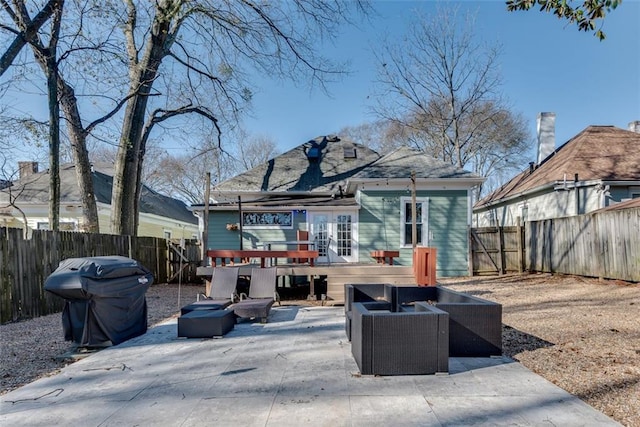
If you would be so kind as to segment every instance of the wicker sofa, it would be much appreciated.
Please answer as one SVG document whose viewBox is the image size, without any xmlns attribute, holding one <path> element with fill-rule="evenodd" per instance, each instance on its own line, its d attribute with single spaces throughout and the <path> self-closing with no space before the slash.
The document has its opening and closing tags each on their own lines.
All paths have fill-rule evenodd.
<svg viewBox="0 0 640 427">
<path fill-rule="evenodd" d="M 415 286 L 394 286 L 386 284 L 347 284 L 345 288 L 345 327 L 348 338 L 353 341 L 354 330 L 358 327 L 353 324 L 353 304 L 359 302 L 382 305 L 386 304 L 387 309 L 392 312 L 403 313 L 410 312 L 421 301 L 449 313 L 449 356 L 458 357 L 488 357 L 502 354 L 502 305 L 440 286 L 419 287 Z"/>
<path fill-rule="evenodd" d="M 425 303 L 417 303 L 407 311 L 392 311 L 392 303 L 375 301 L 373 302 L 352 302 L 352 353 L 361 373 L 367 375 L 403 375 L 444 373 L 448 372 L 449 340 L 449 314 Z"/>
</svg>

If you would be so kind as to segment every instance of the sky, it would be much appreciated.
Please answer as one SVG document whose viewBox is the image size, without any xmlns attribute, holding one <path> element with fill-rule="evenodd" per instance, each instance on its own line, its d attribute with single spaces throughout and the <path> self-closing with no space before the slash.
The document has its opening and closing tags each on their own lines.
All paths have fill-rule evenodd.
<svg viewBox="0 0 640 427">
<path fill-rule="evenodd" d="M 522 114 L 529 122 L 531 135 L 535 137 L 537 113 L 542 112 L 556 112 L 556 147 L 561 145 L 590 125 L 612 125 L 626 129 L 631 121 L 640 120 L 640 0 L 626 0 L 605 18 L 603 29 L 607 36 L 606 41 L 600 41 L 591 33 L 578 31 L 577 26 L 537 10 L 508 12 L 504 1 L 462 1 L 460 6 L 476 13 L 476 34 L 487 42 L 498 42 L 503 46 L 499 62 L 503 83 L 502 90 L 514 112 Z M 250 133 L 268 136 L 275 141 L 283 152 L 318 136 L 336 133 L 345 126 L 353 126 L 376 120 L 371 111 L 371 96 L 375 93 L 376 65 L 373 50 L 381 41 L 380 35 L 385 34 L 392 38 L 402 37 L 417 8 L 426 13 L 435 10 L 437 3 L 432 1 L 374 1 L 377 12 L 369 24 L 360 23 L 358 28 L 349 28 L 339 36 L 335 46 L 326 47 L 323 53 L 338 60 L 351 59 L 350 74 L 341 81 L 329 86 L 330 96 L 320 91 L 263 78 L 257 81 L 260 87 L 254 98 L 252 117 L 245 120 L 245 126 Z"/>
<path fill-rule="evenodd" d="M 528 122 L 532 139 L 530 161 L 535 161 L 536 118 L 539 112 L 554 112 L 556 116 L 556 147 L 561 145 L 590 125 L 612 125 L 626 129 L 631 121 L 640 120 L 640 0 L 626 0 L 605 18 L 603 29 L 608 37 L 601 42 L 591 33 L 578 31 L 576 25 L 537 10 L 508 12 L 504 0 L 441 2 L 459 4 L 462 12 L 466 9 L 476 14 L 475 34 L 487 43 L 499 43 L 503 49 L 498 61 L 503 82 L 502 91 L 514 113 L 522 114 Z M 370 0 L 376 12 L 356 27 L 345 26 L 343 31 L 332 44 L 320 48 L 322 54 L 339 62 L 350 61 L 349 73 L 341 81 L 328 85 L 329 94 L 285 81 L 277 81 L 256 74 L 252 114 L 244 120 L 243 127 L 249 134 L 269 137 L 282 153 L 318 136 L 337 133 L 346 126 L 357 126 L 377 119 L 371 111 L 376 91 L 376 62 L 374 54 L 384 37 L 396 40 L 402 37 L 419 10 L 424 14 L 434 13 L 438 5 L 436 1 Z M 34 104 L 20 96 L 16 108 L 39 109 L 46 118 L 46 107 L 41 98 Z M 184 144 L 175 140 L 165 143 L 168 151 L 173 154 L 184 150 Z"/>
</svg>

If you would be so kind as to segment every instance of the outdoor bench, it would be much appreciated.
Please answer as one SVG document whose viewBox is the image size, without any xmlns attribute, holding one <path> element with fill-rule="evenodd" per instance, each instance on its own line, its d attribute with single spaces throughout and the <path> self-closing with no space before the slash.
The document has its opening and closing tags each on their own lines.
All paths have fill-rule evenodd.
<svg viewBox="0 0 640 427">
<path fill-rule="evenodd" d="M 386 264 L 393 265 L 393 259 L 399 257 L 400 253 L 399 251 L 383 250 L 375 250 L 370 252 L 370 256 L 375 259 L 378 264 Z"/>
</svg>

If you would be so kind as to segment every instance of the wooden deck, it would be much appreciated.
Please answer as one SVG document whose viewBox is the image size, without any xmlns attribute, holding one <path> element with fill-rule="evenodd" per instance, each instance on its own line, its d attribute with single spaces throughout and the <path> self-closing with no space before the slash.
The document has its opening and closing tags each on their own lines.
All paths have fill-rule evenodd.
<svg viewBox="0 0 640 427">
<path fill-rule="evenodd" d="M 327 301 L 334 304 L 344 304 L 344 284 L 384 283 L 398 285 L 416 285 L 412 266 L 404 266 L 377 264 L 316 264 L 315 266 L 291 264 L 277 266 L 277 276 L 308 276 L 311 281 L 314 277 L 327 276 Z M 260 264 L 235 264 L 240 267 L 239 275 L 251 275 L 251 268 L 259 268 Z M 211 277 L 214 267 L 198 267 L 197 276 Z"/>
</svg>

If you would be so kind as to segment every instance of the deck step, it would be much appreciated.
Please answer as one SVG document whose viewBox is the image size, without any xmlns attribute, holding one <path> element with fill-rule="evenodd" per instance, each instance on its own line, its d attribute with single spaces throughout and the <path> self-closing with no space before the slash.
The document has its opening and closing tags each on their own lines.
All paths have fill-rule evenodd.
<svg viewBox="0 0 640 427">
<path fill-rule="evenodd" d="M 344 302 L 344 284 L 356 284 L 381 283 L 395 285 L 411 285 L 415 284 L 415 277 L 411 274 L 396 274 L 394 275 L 331 275 L 327 277 L 327 299 L 337 302 Z"/>
</svg>

